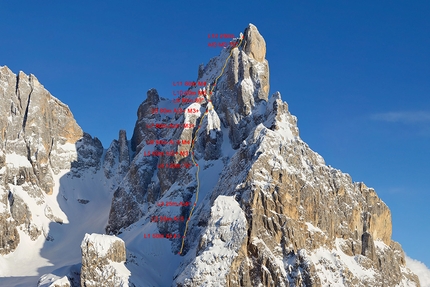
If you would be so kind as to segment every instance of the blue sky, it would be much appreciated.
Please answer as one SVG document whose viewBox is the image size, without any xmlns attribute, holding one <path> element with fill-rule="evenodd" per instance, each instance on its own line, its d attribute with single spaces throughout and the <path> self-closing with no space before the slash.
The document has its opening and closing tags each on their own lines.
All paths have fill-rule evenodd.
<svg viewBox="0 0 430 287">
<path fill-rule="evenodd" d="M 35 75 L 51 93 L 69 106 L 78 122 L 85 131 L 101 139 L 106 148 L 113 138 L 117 138 L 119 129 L 126 129 L 130 139 L 134 125 L 138 106 L 145 99 L 147 90 L 155 87 L 163 97 L 171 97 L 174 81 L 191 81 L 196 79 L 198 66 L 219 53 L 220 48 L 208 47 L 208 34 L 239 34 L 250 22 L 256 25 L 266 41 L 270 73 L 271 92 L 280 91 L 284 100 L 288 102 L 291 113 L 297 116 L 302 139 L 323 156 L 328 164 L 350 174 L 354 181 L 364 181 L 367 186 L 373 187 L 391 209 L 393 220 L 393 239 L 400 242 L 408 255 L 430 266 L 430 249 L 427 244 L 430 233 L 430 195 L 430 79 L 430 1 L 350 1 L 279 1 L 271 4 L 261 1 L 50 1 L 0 1 L 0 65 L 6 65 L 16 73 L 21 70 Z"/>
</svg>

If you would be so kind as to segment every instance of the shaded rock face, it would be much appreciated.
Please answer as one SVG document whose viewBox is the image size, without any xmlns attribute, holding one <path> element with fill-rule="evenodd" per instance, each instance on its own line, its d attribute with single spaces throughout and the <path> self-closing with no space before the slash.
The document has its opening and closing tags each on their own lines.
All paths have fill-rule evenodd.
<svg viewBox="0 0 430 287">
<path fill-rule="evenodd" d="M 77 157 L 63 146 L 70 144 L 74 145 L 76 141 L 82 137 L 83 133 L 75 121 L 68 107 L 52 96 L 39 82 L 36 77 L 32 75 L 28 76 L 21 72 L 16 76 L 6 67 L 1 67 L 0 72 L 0 97 L 1 101 L 0 108 L 0 127 L 1 131 L 0 138 L 3 144 L 1 148 L 4 154 L 16 154 L 26 158 L 32 166 L 34 178 L 26 178 L 25 181 L 37 181 L 39 186 L 48 194 L 52 194 L 53 178 L 51 172 L 57 173 L 61 169 L 70 168 L 70 162 Z"/>
<path fill-rule="evenodd" d="M 1 234 L 0 243 L 0 255 L 4 255 L 14 251 L 18 245 L 20 240 L 17 228 L 16 227 L 16 223 L 10 220 L 11 219 L 10 215 L 6 213 L 2 213 L 1 215 L 0 213 L 0 236 Z"/>
<path fill-rule="evenodd" d="M 118 171 L 126 172 L 125 176 L 114 174 L 117 178 L 117 186 L 114 193 L 109 217 L 109 221 L 105 231 L 109 234 L 117 234 L 122 227 L 126 227 L 140 219 L 144 215 L 140 205 L 146 202 L 154 202 L 159 193 L 159 186 L 154 184 L 152 180 L 156 168 L 157 158 L 145 156 L 144 152 L 141 152 L 136 155 L 131 163 L 127 167 L 127 157 L 124 151 L 121 161 L 121 143 L 115 144 L 115 141 L 109 149 L 107 155 L 111 158 L 110 154 L 114 154 L 116 148 Z M 113 165 L 105 160 L 105 174 L 111 170 L 107 166 Z"/>
<path fill-rule="evenodd" d="M 71 171 L 74 176 L 79 177 L 81 173 L 91 169 L 94 174 L 101 168 L 101 160 L 103 153 L 103 147 L 100 141 L 97 137 L 92 138 L 88 133 L 83 133 L 83 136 L 77 141 L 75 145 L 76 147 L 77 159 L 71 162 Z"/>
<path fill-rule="evenodd" d="M 155 89 L 152 89 L 147 92 L 147 99 L 139 106 L 137 114 L 138 119 L 137 119 L 133 135 L 131 141 L 131 147 L 133 151 L 139 152 L 141 147 L 137 147 L 142 143 L 143 144 L 145 140 L 149 140 L 153 139 L 158 138 L 159 134 L 156 128 L 148 128 L 147 125 L 151 120 L 159 120 L 161 115 L 152 113 L 153 109 L 158 108 L 158 104 L 160 100 L 158 93 Z"/>
<path fill-rule="evenodd" d="M 226 67 L 227 71 L 218 81 L 217 86 L 213 100 L 215 109 L 220 115 L 223 125 L 228 127 L 229 131 L 229 135 L 233 148 L 237 149 L 242 141 L 247 137 L 252 128 L 262 122 L 263 118 L 260 110 L 264 110 L 264 106 L 268 99 L 269 89 L 269 69 L 267 60 L 265 58 L 266 49 L 264 40 L 258 31 L 256 27 L 251 24 L 246 30 L 242 45 L 243 49 L 235 49 L 232 51 L 225 51 L 226 54 L 231 52 L 231 56 Z M 211 76 L 212 70 L 217 62 L 213 58 L 205 68 L 203 78 L 207 77 L 213 80 Z"/>
<path fill-rule="evenodd" d="M 41 277 L 38 283 L 37 287 L 72 287 L 72 286 L 67 276 L 59 277 L 54 275 L 48 276 L 50 275 L 45 275 Z"/>
<path fill-rule="evenodd" d="M 75 120 L 68 106 L 64 104 L 50 94 L 37 79 L 34 75 L 27 75 L 22 72 L 16 75 L 4 65 L 0 70 L 0 199 L 0 219 L 1 225 L 0 238 L 0 253 L 6 254 L 14 250 L 19 242 L 18 227 L 30 236 L 33 241 L 42 233 L 42 223 L 34 223 L 30 209 L 31 201 L 45 209 L 45 216 L 50 220 L 57 222 L 63 222 L 54 215 L 45 197 L 53 194 L 54 178 L 61 170 L 77 169 L 98 168 L 103 150 L 100 141 L 84 133 Z"/>
<path fill-rule="evenodd" d="M 197 81 L 213 83 L 218 76 L 222 66 L 226 63 L 226 71 L 218 80 L 212 98 L 214 107 L 206 115 L 203 110 L 208 107 L 206 101 L 180 105 L 185 110 L 184 114 L 173 116 L 152 113 L 154 109 L 161 108 L 169 101 L 160 97 L 155 89 L 147 91 L 147 99 L 139 106 L 136 123 L 131 141 L 131 148 L 136 154 L 130 165 L 130 170 L 114 194 L 107 230 L 110 233 L 117 233 L 121 227 L 126 227 L 140 219 L 145 211 L 142 204 L 146 202 L 154 203 L 155 199 L 163 195 L 180 178 L 187 174 L 189 170 L 182 168 L 157 168 L 157 166 L 168 166 L 172 164 L 192 164 L 190 155 L 180 154 L 190 152 L 191 142 L 194 138 L 198 128 L 179 128 L 173 129 L 153 127 L 149 124 L 170 124 L 178 121 L 185 124 L 202 125 L 197 134 L 194 150 L 196 159 L 215 160 L 219 159 L 223 156 L 221 148 L 224 140 L 222 128 L 226 126 L 233 149 L 237 149 L 252 129 L 264 119 L 264 111 L 268 100 L 269 84 L 269 76 L 268 63 L 265 59 L 265 43 L 255 26 L 251 24 L 247 29 L 243 45 L 244 49 L 225 49 L 219 57 L 213 59 L 204 67 L 199 67 L 199 77 Z M 156 158 L 152 157 L 145 157 L 142 153 L 154 150 L 161 152 L 172 151 L 179 153 L 173 157 L 164 156 Z M 147 141 L 161 139 L 179 141 L 176 145 L 160 144 L 148 145 Z M 184 200 L 193 196 L 186 191 L 183 195 Z M 200 111 L 196 113 L 187 112 L 188 107 Z M 191 91 L 198 92 L 195 86 Z"/>
<path fill-rule="evenodd" d="M 404 278 L 409 278 L 411 286 L 419 286 L 417 277 L 405 267 L 404 258 L 398 251 L 399 246 L 391 240 L 391 215 L 389 209 L 377 196 L 374 190 L 361 183 L 353 183 L 350 176 L 325 165 L 323 159 L 298 138 L 297 129 L 293 124 L 295 120 L 288 111 L 288 107 L 280 99 L 280 94 L 275 94 L 266 121 L 255 128 L 223 171 L 217 185 L 212 192 L 208 206 L 213 205 L 220 196 L 233 196 L 245 213 L 248 226 L 247 234 L 226 278 L 226 286 L 309 286 L 328 286 L 330 281 L 322 275 L 325 269 L 339 277 L 337 283 L 350 282 L 344 286 L 394 286 L 401 283 Z M 189 250 L 200 254 L 216 243 L 216 236 L 211 239 L 204 235 L 206 231 L 194 235 L 188 242 L 204 239 L 205 245 L 189 245 Z M 343 259 L 347 258 L 358 263 L 356 267 L 368 272 L 369 277 L 363 278 L 356 271 L 351 269 L 341 260 L 331 263 L 329 258 L 333 252 Z M 198 286 L 198 275 L 205 271 L 194 268 L 188 280 L 177 281 L 177 286 Z M 204 222 L 206 207 L 202 207 L 200 217 L 196 216 L 194 224 Z M 190 272 L 191 264 L 179 272 L 178 278 Z M 390 262 L 397 262 L 394 267 Z M 220 259 L 215 256 L 215 262 Z"/>
<path fill-rule="evenodd" d="M 149 224 L 149 215 L 167 215 L 166 211 L 154 205 L 157 199 L 193 200 L 196 196 L 196 168 L 160 168 L 165 165 L 191 163 L 191 157 L 186 152 L 193 152 L 202 170 L 211 169 L 210 175 L 218 178 L 202 192 L 206 197 L 200 200 L 189 223 L 183 253 L 184 257 L 174 276 L 172 286 L 397 286 L 419 286 L 418 279 L 405 265 L 405 260 L 400 245 L 391 239 L 392 230 L 390 210 L 372 188 L 352 181 L 349 175 L 326 165 L 322 157 L 313 151 L 300 139 L 296 117 L 290 114 L 288 104 L 283 101 L 278 91 L 269 98 L 269 66 L 265 58 L 266 44 L 256 27 L 250 24 L 244 32 L 244 37 L 239 48 L 227 48 L 198 70 L 198 81 L 217 85 L 205 88 L 206 93 L 213 88 L 211 99 L 199 97 L 202 101 L 179 105 L 185 109 L 192 108 L 197 112 L 171 116 L 155 114 L 151 110 L 166 106 L 168 101 L 160 97 L 154 89 L 147 92 L 148 97 L 140 106 L 131 145 L 135 153 L 126 176 L 115 191 L 106 232 L 115 234 L 139 220 L 142 225 Z M 159 233 L 184 233 L 184 223 L 156 223 Z M 190 128 L 167 129 L 149 125 L 157 123 L 179 123 L 197 125 Z M 150 151 L 165 152 L 170 150 L 177 152 L 174 156 L 147 156 Z M 177 253 L 181 247 L 177 242 L 172 241 L 172 252 Z M 180 208 L 180 214 L 187 217 L 191 208 Z M 172 144 L 149 142 L 155 140 L 173 140 Z M 190 87 L 190 92 L 197 92 L 197 87 Z"/>
<path fill-rule="evenodd" d="M 121 286 L 128 286 L 128 279 L 124 277 L 124 271 L 128 271 L 123 264 L 126 259 L 126 253 L 124 241 L 121 239 L 114 236 L 94 234 L 86 234 L 81 245 L 82 257 L 81 280 L 81 287 L 100 286 L 112 287 Z"/>
<path fill-rule="evenodd" d="M 113 141 L 108 149 L 107 149 L 103 163 L 103 169 L 105 176 L 109 179 L 114 178 L 113 182 L 112 189 L 115 189 L 127 173 L 130 167 L 130 163 L 131 153 L 129 149 L 127 138 L 125 129 L 119 132 L 119 139 Z"/>
</svg>

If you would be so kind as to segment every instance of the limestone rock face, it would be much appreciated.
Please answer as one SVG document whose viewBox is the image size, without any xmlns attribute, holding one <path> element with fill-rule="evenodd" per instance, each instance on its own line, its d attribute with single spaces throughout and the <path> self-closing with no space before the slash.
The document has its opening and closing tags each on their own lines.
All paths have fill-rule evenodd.
<svg viewBox="0 0 430 287">
<path fill-rule="evenodd" d="M 130 161 L 131 153 L 129 149 L 127 138 L 125 129 L 119 132 L 119 139 L 112 142 L 106 153 L 103 164 L 103 168 L 105 176 L 109 179 L 114 177 L 112 189 L 116 188 L 120 182 L 124 177 L 128 171 L 130 167 Z"/>
<path fill-rule="evenodd" d="M 158 130 L 154 127 L 152 128 L 147 126 L 148 123 L 153 122 L 160 119 L 160 115 L 152 112 L 154 109 L 158 108 L 158 104 L 160 100 L 158 93 L 155 89 L 152 89 L 147 92 L 147 99 L 139 106 L 137 114 L 138 118 L 135 127 L 133 135 L 131 140 L 131 144 L 132 150 L 137 152 L 140 150 L 139 145 L 144 143 L 145 140 L 150 140 L 158 137 Z"/>
<path fill-rule="evenodd" d="M 246 138 L 252 128 L 259 124 L 263 119 L 261 112 L 268 99 L 269 89 L 269 69 L 267 60 L 265 60 L 265 45 L 264 40 L 253 25 L 251 23 L 246 30 L 242 45 L 243 49 L 224 50 L 217 61 L 212 59 L 205 68 L 203 77 L 202 78 L 209 81 L 213 81 L 217 75 L 212 76 L 213 74 L 212 70 L 216 68 L 218 61 L 223 60 L 231 54 L 226 67 L 227 71 L 219 78 L 213 99 L 215 110 L 219 113 L 223 125 L 229 127 L 229 137 L 232 143 L 234 149 L 237 149 L 242 141 Z"/>
<path fill-rule="evenodd" d="M 56 215 L 52 210 L 50 201 L 45 198 L 52 195 L 55 182 L 54 177 L 64 170 L 92 168 L 96 170 L 100 164 L 103 148 L 98 140 L 84 133 L 74 119 L 69 107 L 51 95 L 43 86 L 34 75 L 27 75 L 21 71 L 16 75 L 4 65 L 0 70 L 0 202 L 0 254 L 7 254 L 14 250 L 19 243 L 18 228 L 29 235 L 30 239 L 35 240 L 43 233 L 43 228 L 50 224 L 34 218 L 34 210 L 30 210 L 30 206 L 40 206 L 41 213 L 35 216 L 44 216 L 52 222 L 63 223 L 60 213 Z"/>
<path fill-rule="evenodd" d="M 389 209 L 377 196 L 374 190 L 361 183 L 352 183 L 350 176 L 325 165 L 323 159 L 300 140 L 295 124 L 296 120 L 288 111 L 288 107 L 281 100 L 279 94 L 275 94 L 269 102 L 266 121 L 254 128 L 221 174 L 220 179 L 211 194 L 209 203 L 198 211 L 201 215 L 194 218 L 194 224 L 201 226 L 207 225 L 201 232 L 193 234 L 195 239 L 190 239 L 189 252 L 200 254 L 205 251 L 205 246 L 216 246 L 217 236 L 208 237 L 205 232 L 211 228 L 209 223 L 204 224 L 207 211 L 221 196 L 229 196 L 235 199 L 245 213 L 248 228 L 236 258 L 231 264 L 231 269 L 223 286 L 307 286 L 327 286 L 331 283 L 345 284 L 345 286 L 395 286 L 407 277 L 411 286 L 419 286 L 417 278 L 405 267 L 404 258 L 391 239 L 391 217 Z M 186 266 L 177 276 L 176 286 L 199 286 L 199 273 L 204 271 L 202 264 L 196 267 Z M 337 279 L 334 283 L 324 276 L 324 270 L 330 270 Z M 361 273 L 347 265 L 345 259 L 355 263 L 354 267 L 368 274 L 362 278 Z M 204 244 L 193 244 L 194 240 L 203 240 Z M 340 259 L 331 261 L 332 253 Z M 220 256 L 215 256 L 214 261 L 220 260 Z M 387 262 L 399 262 L 394 266 Z M 187 280 L 181 280 L 185 273 Z M 291 262 L 286 265 L 281 262 Z"/>
<path fill-rule="evenodd" d="M 156 165 L 157 162 L 155 157 L 149 157 L 144 155 L 144 150 L 136 155 L 130 165 L 127 173 L 115 191 L 113 196 L 111 208 L 109 216 L 109 222 L 106 228 L 107 233 L 117 234 L 121 227 L 128 226 L 140 219 L 143 213 L 140 205 L 146 202 L 154 202 L 159 192 L 159 188 L 157 188 L 152 180 Z"/>
<path fill-rule="evenodd" d="M 128 286 L 128 278 L 129 272 L 124 265 L 126 258 L 126 254 L 124 241 L 114 236 L 94 234 L 86 234 L 81 246 L 82 254 L 81 285 L 82 287 L 99 286 L 114 287 L 119 286 Z"/>
<path fill-rule="evenodd" d="M 244 211 L 240 207 L 238 203 L 231 197 L 219 196 L 215 201 L 210 212 L 210 216 L 206 230 L 200 239 L 199 246 L 199 250 L 194 259 L 187 267 L 185 272 L 181 273 L 175 282 L 180 286 L 226 286 L 230 267 L 234 260 L 241 251 L 241 242 L 247 239 L 247 223 Z M 222 255 L 222 260 L 217 259 Z M 208 268 L 200 268 L 205 265 Z"/>
<path fill-rule="evenodd" d="M 54 275 L 48 276 L 50 275 L 45 275 L 41 277 L 38 283 L 37 287 L 73 287 L 70 282 L 67 276 L 59 277 Z"/>
<path fill-rule="evenodd" d="M 266 44 L 264 39 L 259 32 L 257 28 L 257 27 L 252 24 L 251 24 L 245 29 L 244 36 L 244 42 L 245 40 L 244 49 L 245 53 L 252 58 L 260 62 L 264 61 L 266 52 Z"/>
<path fill-rule="evenodd" d="M 11 216 L 7 213 L 1 213 L 0 216 L 0 232 L 1 236 L 0 245 L 0 255 L 4 255 L 14 251 L 18 245 L 20 239 L 18 231 L 16 227 L 16 222 L 10 220 Z"/>
<path fill-rule="evenodd" d="M 93 139 L 88 133 L 84 133 L 81 139 L 76 142 L 76 147 L 78 156 L 77 160 L 73 161 L 71 166 L 75 174 L 79 172 L 80 170 L 93 169 L 94 172 L 100 168 L 101 164 L 101 157 L 103 153 L 103 147 L 99 139 L 95 137 Z"/>
<path fill-rule="evenodd" d="M 2 89 L 0 93 L 0 127 L 2 131 L 0 138 L 4 144 L 1 148 L 4 154 L 16 154 L 27 159 L 32 166 L 34 178 L 25 178 L 26 181 L 37 181 L 39 186 L 48 194 L 52 194 L 52 187 L 53 183 L 52 172 L 58 173 L 59 169 L 70 168 L 70 161 L 64 161 L 65 158 L 74 158 L 67 147 L 68 143 L 73 145 L 83 134 L 81 129 L 76 123 L 68 107 L 55 98 L 42 86 L 34 75 L 27 76 L 22 71 L 16 76 L 5 66 L 0 69 L 0 85 Z"/>
<path fill-rule="evenodd" d="M 419 286 L 418 278 L 405 265 L 405 259 L 400 245 L 391 239 L 392 229 L 390 210 L 373 189 L 353 181 L 349 175 L 326 165 L 322 157 L 300 139 L 297 118 L 290 113 L 288 105 L 277 91 L 269 98 L 269 66 L 265 57 L 266 49 L 265 40 L 251 23 L 244 32 L 244 39 L 234 39 L 240 46 L 226 48 L 206 65 L 199 67 L 197 82 L 206 84 L 205 88 L 189 87 L 189 93 L 205 92 L 206 96 L 197 96 L 198 101 L 188 103 L 185 96 L 179 97 L 181 113 L 165 114 L 153 111 L 173 109 L 171 102 L 159 96 L 155 89 L 149 90 L 145 101 L 140 105 L 131 145 L 133 152 L 130 168 L 114 193 L 106 232 L 111 234 L 126 233 L 132 229 L 155 230 L 162 234 L 186 234 L 183 247 L 180 240 L 171 240 L 171 250 L 165 252 L 165 256 L 181 252 L 182 260 L 173 275 L 171 286 L 183 287 L 212 286 L 406 286 Z M 192 208 L 193 214 L 188 222 L 150 222 L 151 216 L 189 216 Z M 175 209 L 168 209 L 154 203 L 169 200 L 196 203 L 196 207 L 185 206 Z"/>
<path fill-rule="evenodd" d="M 212 97 L 213 107 L 207 114 L 202 111 L 209 106 L 207 100 L 180 105 L 185 111 L 181 114 L 165 114 L 154 112 L 168 105 L 169 101 L 160 97 L 155 89 L 150 89 L 147 93 L 147 99 L 139 106 L 136 123 L 131 141 L 131 147 L 135 154 L 123 182 L 115 191 L 107 228 L 107 233 L 117 233 L 121 227 L 126 227 L 140 219 L 145 211 L 144 202 L 154 203 L 156 199 L 166 193 L 174 183 L 188 172 L 187 168 L 182 167 L 193 164 L 190 154 L 191 142 L 196 137 L 195 147 L 193 151 L 196 159 L 217 160 L 223 156 L 222 147 L 224 140 L 223 126 L 228 128 L 228 135 L 232 143 L 232 148 L 237 149 L 253 128 L 263 121 L 265 108 L 267 104 L 269 89 L 269 76 L 268 63 L 265 59 L 265 43 L 255 26 L 251 24 L 247 29 L 243 44 L 243 49 L 225 49 L 218 58 L 214 58 L 205 66 L 199 67 L 199 77 L 197 82 L 213 83 L 218 76 L 222 66 L 226 65 L 226 72 L 219 77 Z M 165 128 L 160 125 L 170 125 L 179 121 L 180 124 L 192 125 L 192 127 Z M 174 152 L 175 156 L 147 156 L 147 154 L 155 151 L 164 155 L 168 152 Z M 189 198 L 194 187 L 189 187 L 183 198 Z M 156 140 L 174 141 L 174 144 L 168 143 L 149 143 Z M 197 88 L 193 87 L 189 91 L 197 93 Z M 178 165 L 182 168 L 165 168 Z"/>
</svg>

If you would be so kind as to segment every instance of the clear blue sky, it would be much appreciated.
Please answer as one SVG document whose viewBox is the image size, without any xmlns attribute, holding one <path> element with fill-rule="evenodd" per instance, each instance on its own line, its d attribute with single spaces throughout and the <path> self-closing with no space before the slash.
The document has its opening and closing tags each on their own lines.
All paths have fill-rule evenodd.
<svg viewBox="0 0 430 287">
<path fill-rule="evenodd" d="M 173 81 L 196 80 L 198 65 L 219 54 L 219 48 L 208 48 L 208 34 L 238 34 L 250 23 L 255 24 L 265 39 L 270 70 L 271 93 L 279 90 L 293 114 L 297 116 L 302 139 L 325 158 L 327 163 L 350 174 L 355 181 L 362 181 L 374 188 L 391 209 L 393 218 L 393 238 L 401 243 L 408 255 L 430 265 L 430 249 L 427 244 L 430 234 L 430 181 L 430 1 L 281 1 L 277 4 L 260 1 L 60 1 L 12 1 L 0 0 L 0 65 L 6 65 L 16 73 L 20 70 L 34 74 L 51 93 L 69 106 L 78 122 L 84 130 L 101 139 L 106 148 L 118 135 L 119 129 L 126 129 L 130 139 L 136 118 L 137 107 L 145 99 L 148 88 L 157 88 L 161 96 L 171 97 Z"/>
</svg>

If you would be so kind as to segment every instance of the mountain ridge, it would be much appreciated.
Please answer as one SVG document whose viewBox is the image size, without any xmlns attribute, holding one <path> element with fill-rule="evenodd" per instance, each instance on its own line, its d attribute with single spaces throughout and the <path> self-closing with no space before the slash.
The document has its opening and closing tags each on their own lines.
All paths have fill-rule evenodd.
<svg viewBox="0 0 430 287">
<path fill-rule="evenodd" d="M 26 79 L 20 72 L 14 93 L 8 90 L 11 70 L 2 68 L 3 97 L 9 94 L 12 105 L 9 112 L 4 104 L 1 115 L 13 114 L 16 105 L 19 120 L 11 121 L 17 128 L 22 121 L 21 129 L 10 129 L 8 120 L 3 117 L 2 126 L 7 136 L 22 131 L 43 144 L 41 148 L 32 140 L 15 138 L 24 148 L 19 153 L 30 175 L 18 183 L 23 166 L 16 168 L 7 166 L 11 148 L 1 148 L 0 168 L 8 180 L 1 184 L 5 214 L 15 224 L 5 223 L 6 233 L 30 223 L 40 239 L 41 230 L 49 230 L 53 222 L 57 229 L 68 223 L 60 215 L 67 205 L 70 210 L 81 208 L 87 212 L 94 201 L 85 202 L 90 197 L 88 185 L 97 184 L 100 196 L 111 196 L 110 211 L 106 216 L 106 233 L 115 234 L 125 241 L 130 285 L 187 286 L 299 286 L 419 286 L 418 278 L 406 268 L 404 254 L 399 244 L 391 240 L 391 215 L 389 209 L 378 197 L 374 190 L 361 183 L 353 183 L 350 176 L 326 165 L 322 157 L 313 151 L 300 138 L 296 120 L 277 91 L 269 98 L 269 72 L 264 39 L 251 23 L 244 31 L 243 46 L 227 48 L 199 70 L 197 82 L 207 82 L 206 93 L 211 91 L 211 84 L 217 82 L 210 102 L 208 96 L 199 95 L 198 100 L 190 104 L 178 104 L 186 111 L 181 115 L 154 114 L 152 110 L 176 106 L 172 102 L 159 96 L 155 89 L 149 90 L 145 101 L 139 107 L 132 139 L 128 141 L 124 130 L 105 151 L 99 141 L 79 129 L 66 105 L 58 105 L 67 112 L 50 110 L 36 98 L 35 103 L 46 111 L 46 121 L 38 121 L 34 115 L 40 110 L 28 108 L 36 95 L 49 98 L 33 75 Z M 43 200 L 51 195 L 70 199 L 74 193 L 62 190 L 53 180 L 60 170 L 68 172 L 65 188 L 75 180 L 81 180 L 85 197 L 73 204 L 65 199 L 59 209 L 47 204 L 52 212 L 44 213 L 47 220 L 40 224 L 34 223 L 25 202 L 21 205 L 19 195 L 13 205 L 6 200 L 9 190 L 21 190 L 22 185 L 37 190 L 36 198 Z M 159 201 L 196 202 L 196 211 L 190 219 L 183 256 L 177 256 L 181 244 L 179 240 L 154 238 L 144 239 L 143 234 L 184 234 L 185 222 L 152 222 L 152 216 L 189 217 L 191 206 L 172 207 L 158 206 Z M 200 201 L 196 201 L 196 168 L 190 156 L 179 152 L 190 151 L 191 145 L 201 172 Z M 168 123 L 196 125 L 206 112 L 200 127 L 157 128 L 156 123 Z M 46 134 L 55 131 L 51 136 L 43 137 L 38 130 L 26 128 L 33 120 L 37 127 L 47 126 Z M 177 155 L 164 157 L 146 156 L 153 150 L 160 152 L 175 151 Z M 147 144 L 153 139 L 180 140 L 175 144 Z M 56 114 L 65 115 L 59 129 L 51 129 Z M 162 266 L 171 263 L 164 271 L 164 278 L 160 278 L 158 269 L 150 266 Z M 159 168 L 166 165 L 189 164 L 189 168 Z M 8 212 L 10 206 L 19 206 L 19 212 Z M 89 287 L 96 277 L 80 283 Z M 47 241 L 57 236 L 47 233 L 45 237 Z M 139 276 L 139 270 L 146 270 L 146 277 Z M 228 59 L 225 73 L 219 74 Z M 150 251 L 150 246 L 158 248 L 156 253 Z M 197 87 L 190 87 L 190 91 L 198 92 Z M 189 107 L 199 112 L 188 112 Z M 27 101 L 27 110 L 21 107 Z M 42 166 L 42 177 L 38 172 Z"/>
</svg>

